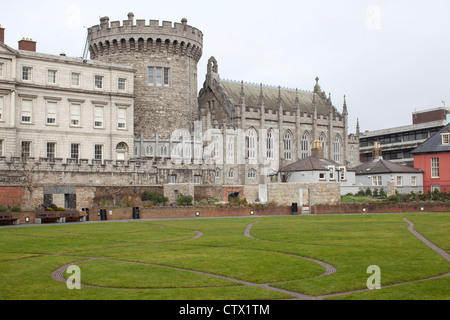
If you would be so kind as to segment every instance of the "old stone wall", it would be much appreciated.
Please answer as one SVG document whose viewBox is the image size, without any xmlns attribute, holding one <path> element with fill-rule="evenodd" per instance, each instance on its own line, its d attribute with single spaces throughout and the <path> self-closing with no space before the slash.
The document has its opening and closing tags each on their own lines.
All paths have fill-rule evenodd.
<svg viewBox="0 0 450 320">
<path fill-rule="evenodd" d="M 320 204 L 336 204 L 340 202 L 340 183 L 274 183 L 272 184 L 268 184 L 268 202 L 274 202 L 281 205 L 288 205 L 294 203 L 301 205 L 308 205 L 309 201 L 312 206 Z"/>
</svg>

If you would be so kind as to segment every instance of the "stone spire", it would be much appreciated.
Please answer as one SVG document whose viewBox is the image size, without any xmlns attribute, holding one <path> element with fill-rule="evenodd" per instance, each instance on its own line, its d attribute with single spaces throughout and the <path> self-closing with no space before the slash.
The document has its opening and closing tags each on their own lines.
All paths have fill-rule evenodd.
<svg viewBox="0 0 450 320">
<path fill-rule="evenodd" d="M 343 114 L 344 116 L 348 116 L 348 111 L 346 101 L 346 97 L 344 94 L 344 99 L 343 110 Z"/>
<path fill-rule="evenodd" d="M 245 104 L 245 98 L 244 87 L 244 83 L 245 82 L 241 81 L 241 85 L 240 100 L 240 104 L 243 105 Z"/>
</svg>

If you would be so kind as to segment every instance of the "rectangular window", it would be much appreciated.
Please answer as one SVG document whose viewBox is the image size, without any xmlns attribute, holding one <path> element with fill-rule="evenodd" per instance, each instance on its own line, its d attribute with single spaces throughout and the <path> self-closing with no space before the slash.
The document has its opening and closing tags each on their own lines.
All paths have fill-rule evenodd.
<svg viewBox="0 0 450 320">
<path fill-rule="evenodd" d="M 194 184 L 198 185 L 201 184 L 201 176 L 197 175 L 195 175 L 194 178 Z"/>
<path fill-rule="evenodd" d="M 22 100 L 21 121 L 24 123 L 31 123 L 32 119 L 32 104 L 33 104 L 32 100 L 29 100 L 26 99 Z"/>
<path fill-rule="evenodd" d="M 341 167 L 340 170 L 339 175 L 340 173 L 340 181 L 346 181 L 346 169 L 345 167 Z"/>
<path fill-rule="evenodd" d="M 118 128 L 121 129 L 126 129 L 126 117 L 127 109 L 125 108 L 119 108 L 118 111 Z"/>
<path fill-rule="evenodd" d="M 57 107 L 57 103 L 52 101 L 47 101 L 47 111 L 46 120 L 46 124 L 55 125 L 56 123 L 56 117 Z"/>
<path fill-rule="evenodd" d="M 31 142 L 27 141 L 23 141 L 21 145 L 21 157 L 26 159 L 27 158 L 31 157 Z"/>
<path fill-rule="evenodd" d="M 324 173 L 319 173 L 319 180 L 326 180 L 326 174 Z"/>
<path fill-rule="evenodd" d="M 121 91 L 125 91 L 126 89 L 126 79 L 124 78 L 119 78 L 118 81 L 118 90 Z"/>
<path fill-rule="evenodd" d="M 70 111 L 70 125 L 73 126 L 80 126 L 81 124 L 81 105 L 79 104 L 71 104 Z"/>
<path fill-rule="evenodd" d="M 431 177 L 434 178 L 438 178 L 440 177 L 439 166 L 439 158 L 432 158 L 431 163 Z"/>
<path fill-rule="evenodd" d="M 0 96 L 0 121 L 4 120 L 3 117 L 4 119 L 3 113 L 4 115 L 4 97 L 2 96 Z"/>
<path fill-rule="evenodd" d="M 71 144 L 71 147 L 70 152 L 71 150 L 70 158 L 72 159 L 76 159 L 77 164 L 78 163 L 79 155 L 79 146 L 81 145 L 77 144 Z"/>
<path fill-rule="evenodd" d="M 47 82 L 51 84 L 56 84 L 57 76 L 57 71 L 55 70 L 48 70 L 47 75 Z"/>
<path fill-rule="evenodd" d="M 5 74 L 4 76 L 4 63 L 0 63 L 0 78 L 4 78 Z"/>
<path fill-rule="evenodd" d="M 79 87 L 81 84 L 81 75 L 82 74 L 73 72 L 72 74 L 71 72 L 71 82 L 72 86 Z"/>
<path fill-rule="evenodd" d="M 3 157 L 5 153 L 4 150 L 4 140 L 0 140 L 0 157 Z"/>
<path fill-rule="evenodd" d="M 104 111 L 102 106 L 95 106 L 94 109 L 94 127 L 97 128 L 102 128 L 103 126 L 103 111 Z"/>
<path fill-rule="evenodd" d="M 161 86 L 162 84 L 162 69 L 161 67 L 157 67 L 156 70 L 156 84 L 157 86 Z"/>
<path fill-rule="evenodd" d="M 103 146 L 101 145 L 95 145 L 94 155 L 94 159 L 97 160 L 102 160 L 103 148 Z"/>
<path fill-rule="evenodd" d="M 148 81 L 149 85 L 154 85 L 154 69 L 153 67 L 149 67 L 148 70 Z"/>
<path fill-rule="evenodd" d="M 97 74 L 95 77 L 95 88 L 99 89 L 103 89 L 103 76 L 99 76 Z"/>
<path fill-rule="evenodd" d="M 168 178 L 168 183 L 171 184 L 175 184 L 176 182 L 176 175 L 169 175 Z"/>
<path fill-rule="evenodd" d="M 32 79 L 32 68 L 30 67 L 24 67 L 26 66 L 22 67 L 22 80 L 27 81 L 31 81 Z"/>
<path fill-rule="evenodd" d="M 399 187 L 403 186 L 403 177 L 401 176 L 397 176 L 397 186 Z"/>
<path fill-rule="evenodd" d="M 443 134 L 442 137 L 442 144 L 447 145 L 449 145 L 450 143 L 450 134 Z"/>
<path fill-rule="evenodd" d="M 416 176 L 412 176 L 411 179 L 411 186 L 416 187 L 417 185 L 417 178 Z"/>
<path fill-rule="evenodd" d="M 47 158 L 48 158 L 50 162 L 54 162 L 54 160 L 56 156 L 56 143 L 50 142 L 51 143 L 47 143 Z"/>
<path fill-rule="evenodd" d="M 375 186 L 382 186 L 382 177 L 380 176 L 375 176 L 373 177 L 372 178 L 372 185 Z"/>
<path fill-rule="evenodd" d="M 169 68 L 164 68 L 164 85 L 167 86 L 169 85 Z"/>
</svg>

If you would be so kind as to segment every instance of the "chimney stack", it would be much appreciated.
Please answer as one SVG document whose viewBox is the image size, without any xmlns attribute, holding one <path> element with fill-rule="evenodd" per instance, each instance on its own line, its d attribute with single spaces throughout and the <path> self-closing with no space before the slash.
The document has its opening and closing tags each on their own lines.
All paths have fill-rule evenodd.
<svg viewBox="0 0 450 320">
<path fill-rule="evenodd" d="M 4 43 L 5 37 L 5 30 L 1 25 L 0 23 L 0 42 L 3 43 Z"/>
<path fill-rule="evenodd" d="M 315 141 L 313 141 L 313 145 L 311 151 L 311 155 L 314 157 L 319 159 L 324 158 L 324 151 L 322 146 L 322 142 L 317 140 Z"/>
<path fill-rule="evenodd" d="M 27 38 L 23 38 L 20 42 L 19 40 L 19 50 L 23 50 L 27 51 L 36 52 L 36 42 L 31 39 Z"/>
</svg>

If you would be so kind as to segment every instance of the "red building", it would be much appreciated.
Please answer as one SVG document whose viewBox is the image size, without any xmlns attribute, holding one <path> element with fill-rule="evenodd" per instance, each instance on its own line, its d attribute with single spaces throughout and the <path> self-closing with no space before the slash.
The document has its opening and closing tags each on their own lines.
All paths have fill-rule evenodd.
<svg viewBox="0 0 450 320">
<path fill-rule="evenodd" d="M 449 124 L 439 132 L 430 138 L 412 152 L 414 156 L 414 168 L 421 169 L 424 171 L 424 192 L 432 191 L 435 189 L 448 192 L 450 191 L 450 124 Z"/>
</svg>

